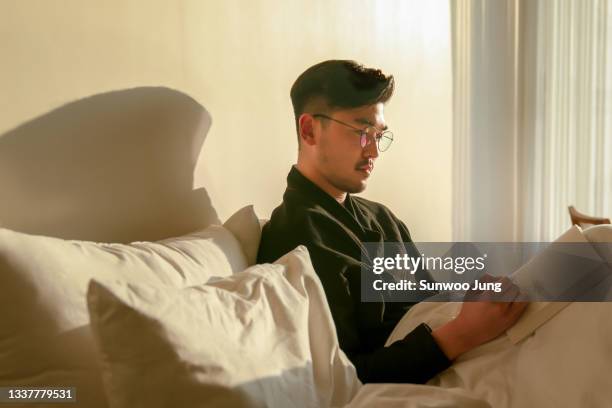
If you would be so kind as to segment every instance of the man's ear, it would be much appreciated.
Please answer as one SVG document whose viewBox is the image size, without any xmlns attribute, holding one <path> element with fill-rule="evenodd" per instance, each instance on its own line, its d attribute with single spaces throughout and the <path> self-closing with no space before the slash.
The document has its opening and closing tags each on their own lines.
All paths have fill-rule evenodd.
<svg viewBox="0 0 612 408">
<path fill-rule="evenodd" d="M 305 113 L 300 115 L 298 122 L 299 124 L 299 136 L 301 141 L 309 145 L 315 145 L 314 128 L 315 125 L 313 115 Z"/>
</svg>

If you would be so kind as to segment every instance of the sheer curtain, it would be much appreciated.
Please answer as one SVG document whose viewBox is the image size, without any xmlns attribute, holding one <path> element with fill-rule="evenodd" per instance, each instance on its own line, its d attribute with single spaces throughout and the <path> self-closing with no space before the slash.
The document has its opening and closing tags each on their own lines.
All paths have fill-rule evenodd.
<svg viewBox="0 0 612 408">
<path fill-rule="evenodd" d="M 452 15 L 454 94 L 454 201 L 453 228 L 455 240 L 542 241 L 553 239 L 569 226 L 568 205 L 573 204 L 583 213 L 612 217 L 612 0 L 559 1 L 555 0 L 451 0 Z"/>
</svg>

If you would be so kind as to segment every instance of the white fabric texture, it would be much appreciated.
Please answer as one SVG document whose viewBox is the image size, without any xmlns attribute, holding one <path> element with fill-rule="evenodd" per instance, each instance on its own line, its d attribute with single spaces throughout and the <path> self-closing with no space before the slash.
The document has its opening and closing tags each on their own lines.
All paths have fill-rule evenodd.
<svg viewBox="0 0 612 408">
<path fill-rule="evenodd" d="M 261 237 L 261 229 L 260 222 L 254 211 L 254 207 L 250 205 L 242 208 L 235 213 L 223 224 L 239 241 L 247 259 L 248 267 L 256 264 L 258 250 Z"/>
<path fill-rule="evenodd" d="M 591 242 L 596 243 L 610 243 L 611 245 L 595 245 L 595 249 L 598 251 L 599 255 L 612 266 L 612 225 L 596 225 L 588 228 L 583 231 L 584 236 Z"/>
<path fill-rule="evenodd" d="M 479 399 L 486 401 L 493 407 L 532 407 L 587 406 L 592 407 L 607 406 L 612 399 L 612 389 L 607 385 L 611 371 L 609 362 L 612 358 L 612 326 L 609 322 L 609 317 L 612 313 L 612 303 L 572 303 L 543 325 L 531 336 L 513 347 L 507 336 L 502 336 L 463 355 L 448 369 L 430 381 L 428 385 L 452 389 L 462 389 Z M 449 320 L 458 312 L 459 304 L 447 303 L 421 303 L 411 310 L 401 322 L 406 331 L 423 321 L 427 322 L 434 328 Z M 437 392 L 436 387 L 432 387 L 433 395 Z M 401 331 L 394 334 L 401 337 Z"/>
<path fill-rule="evenodd" d="M 355 369 L 339 347 L 334 325 L 320 281 L 314 271 L 306 248 L 302 245 L 272 264 L 257 265 L 230 277 L 185 289 L 165 288 L 148 285 L 101 281 L 92 281 L 89 288 L 88 301 L 93 330 L 102 355 L 105 384 L 112 408 L 177 406 L 184 407 L 240 407 L 244 406 L 287 407 L 317 407 L 344 406 L 355 394 L 360 385 Z"/>
<path fill-rule="evenodd" d="M 373 407 L 396 408 L 493 408 L 486 401 L 476 398 L 467 391 L 463 389 L 455 388 L 444 388 L 425 385 L 405 384 L 365 384 L 359 391 L 352 401 L 345 408 L 369 408 Z"/>
<path fill-rule="evenodd" d="M 97 354 L 90 331 L 86 302 L 87 285 L 91 278 L 119 279 L 132 282 L 148 282 L 179 287 L 183 287 L 205 282 L 213 275 L 228 276 L 246 266 L 246 260 L 238 242 L 229 231 L 220 226 L 212 226 L 202 231 L 158 242 L 136 242 L 128 245 L 72 241 L 20 233 L 0 228 L 0 386 L 48 386 L 55 385 L 74 386 L 78 388 L 77 406 L 90 407 L 106 407 Z"/>
<path fill-rule="evenodd" d="M 477 398 L 486 401 L 493 407 L 593 407 L 608 406 L 612 400 L 612 388 L 608 386 L 612 369 L 609 363 L 612 359 L 612 303 L 575 303 L 568 306 L 524 340 L 513 346 L 506 335 L 504 335 L 463 355 L 449 368 L 433 379 L 427 384 L 449 389 L 462 389 Z M 388 344 L 402 337 L 423 321 L 435 328 L 452 319 L 459 311 L 460 303 L 432 303 L 423 302 L 412 308 L 398 324 L 388 340 Z M 612 242 L 612 227 L 607 226 L 584 234 L 592 242 Z M 432 396 L 439 392 L 436 387 L 432 387 Z"/>
</svg>

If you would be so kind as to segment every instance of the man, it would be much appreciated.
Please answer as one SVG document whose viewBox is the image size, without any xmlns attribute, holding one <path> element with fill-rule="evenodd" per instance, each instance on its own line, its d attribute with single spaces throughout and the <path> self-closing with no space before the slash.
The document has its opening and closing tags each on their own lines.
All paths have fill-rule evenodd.
<svg viewBox="0 0 612 408">
<path fill-rule="evenodd" d="M 387 129 L 383 113 L 384 105 L 392 96 L 394 89 L 394 77 L 385 75 L 379 70 L 365 68 L 353 61 L 331 60 L 314 65 L 299 76 L 291 90 L 298 140 L 298 160 L 289 173 L 283 202 L 273 213 L 264 230 L 257 262 L 271 262 L 301 244 L 308 248 L 314 267 L 323 285 L 335 323 L 341 347 L 354 364 L 361 382 L 404 382 L 423 383 L 447 367 L 461 354 L 498 336 L 517 320 L 524 308 L 523 303 L 464 302 L 461 312 L 454 320 L 432 331 L 423 323 L 401 340 L 384 347 L 387 337 L 411 304 L 393 302 L 382 292 L 380 302 L 360 302 L 362 242 L 404 242 L 408 251 L 415 252 L 408 228 L 383 205 L 352 195 L 363 191 L 380 152 L 388 149 L 394 137 Z M 507 291 L 514 297 L 518 295 L 518 289 L 506 281 Z"/>
</svg>

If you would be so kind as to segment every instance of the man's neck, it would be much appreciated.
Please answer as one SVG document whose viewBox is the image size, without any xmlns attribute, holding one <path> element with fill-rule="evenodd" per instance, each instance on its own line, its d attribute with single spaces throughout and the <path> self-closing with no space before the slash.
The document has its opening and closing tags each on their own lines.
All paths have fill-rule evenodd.
<svg viewBox="0 0 612 408">
<path fill-rule="evenodd" d="M 299 161 L 295 166 L 300 173 L 326 193 L 336 200 L 338 203 L 343 204 L 346 198 L 347 194 L 346 192 L 338 190 L 325 179 L 322 175 L 312 168 L 302 165 Z"/>
</svg>

